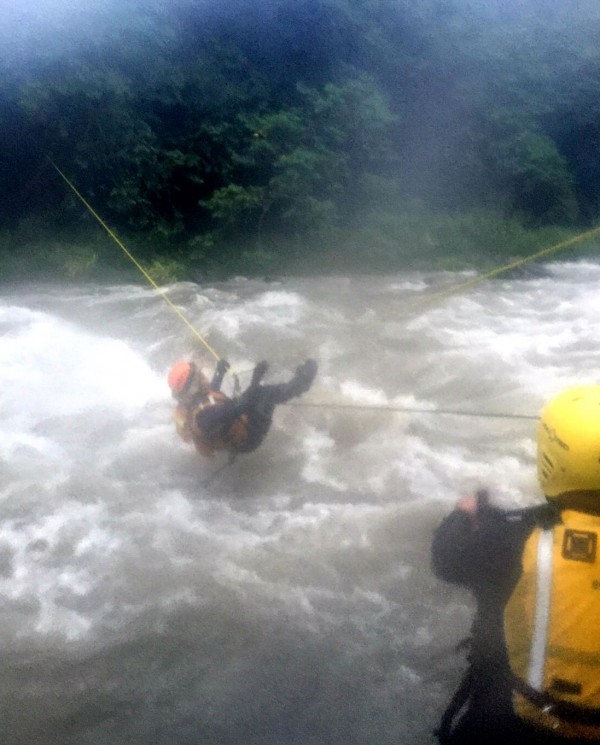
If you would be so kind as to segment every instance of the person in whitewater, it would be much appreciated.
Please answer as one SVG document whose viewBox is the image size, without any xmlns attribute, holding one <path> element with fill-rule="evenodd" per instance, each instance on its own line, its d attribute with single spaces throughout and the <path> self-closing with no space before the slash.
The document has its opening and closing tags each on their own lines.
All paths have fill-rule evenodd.
<svg viewBox="0 0 600 745">
<path fill-rule="evenodd" d="M 537 443 L 537 473 L 547 502 L 534 508 L 506 511 L 493 507 L 485 491 L 462 499 L 435 532 L 432 548 L 432 569 L 439 578 L 468 587 L 477 599 L 477 609 L 469 641 L 469 669 L 441 721 L 437 734 L 441 745 L 526 745 L 581 745 L 600 741 L 600 508 L 600 385 L 572 387 L 548 402 L 541 415 Z"/>
<path fill-rule="evenodd" d="M 233 457 L 238 453 L 249 453 L 258 448 L 269 431 L 276 406 L 309 391 L 317 371 L 317 363 L 310 358 L 298 366 L 292 379 L 285 383 L 265 385 L 261 382 L 268 369 L 268 364 L 264 361 L 256 365 L 248 388 L 236 399 L 229 398 L 220 390 L 224 376 L 229 368 L 229 362 L 220 359 L 210 383 L 196 362 L 177 362 L 168 373 L 168 382 L 177 405 L 174 415 L 177 431 L 184 441 L 193 442 L 198 452 L 203 456 L 212 457 L 217 450 L 227 450 Z"/>
</svg>

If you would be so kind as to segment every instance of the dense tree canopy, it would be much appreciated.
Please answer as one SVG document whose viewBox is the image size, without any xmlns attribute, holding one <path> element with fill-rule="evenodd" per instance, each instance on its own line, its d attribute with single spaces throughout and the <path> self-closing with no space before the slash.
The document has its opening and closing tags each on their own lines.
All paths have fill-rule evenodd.
<svg viewBox="0 0 600 745">
<path fill-rule="evenodd" d="M 69 24 L 67 17 L 32 36 L 10 43 L 11 27 L 3 27 L 5 81 L 0 102 L 0 220 L 5 229 L 0 254 L 13 252 L 34 232 L 74 229 L 82 222 L 82 208 L 48 166 L 49 155 L 114 227 L 140 238 L 140 252 L 147 260 L 157 256 L 210 264 L 243 255 L 263 262 L 278 252 L 293 252 L 301 246 L 340 246 L 367 228 L 380 231 L 374 245 L 400 244 L 407 215 L 490 214 L 531 227 L 551 225 L 576 227 L 597 221 L 600 211 L 600 8 L 596 0 L 477 0 L 214 0 L 144 1 L 132 5 L 106 0 L 93 13 Z"/>
</svg>

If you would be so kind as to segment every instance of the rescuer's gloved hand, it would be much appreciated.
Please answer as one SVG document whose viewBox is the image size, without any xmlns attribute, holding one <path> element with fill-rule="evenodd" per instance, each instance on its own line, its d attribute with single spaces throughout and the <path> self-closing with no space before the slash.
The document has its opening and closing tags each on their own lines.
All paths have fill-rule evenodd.
<svg viewBox="0 0 600 745">
<path fill-rule="evenodd" d="M 218 373 L 223 374 L 229 370 L 231 366 L 229 362 L 227 360 L 223 359 L 219 359 L 217 363 L 216 369 Z"/>
<path fill-rule="evenodd" d="M 469 518 L 474 529 L 479 526 L 479 512 L 489 507 L 489 495 L 486 490 L 480 489 L 475 494 L 462 497 L 455 505 L 455 509 L 466 514 Z"/>
<path fill-rule="evenodd" d="M 266 361 L 261 361 L 255 366 L 251 380 L 249 388 L 251 389 L 257 387 L 260 383 L 267 371 L 269 366 Z"/>
</svg>

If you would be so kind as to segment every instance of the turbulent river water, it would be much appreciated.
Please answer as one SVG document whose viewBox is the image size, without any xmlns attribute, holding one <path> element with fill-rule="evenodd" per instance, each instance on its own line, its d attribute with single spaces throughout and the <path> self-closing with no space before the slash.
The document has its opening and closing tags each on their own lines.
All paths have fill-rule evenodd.
<svg viewBox="0 0 600 745">
<path fill-rule="evenodd" d="M 421 299 L 464 280 L 467 275 L 406 273 L 386 277 L 290 279 L 267 283 L 239 278 L 217 285 L 176 284 L 165 292 L 217 352 L 231 361 L 243 386 L 255 361 L 270 361 L 266 382 L 284 381 L 307 356 L 319 360 L 319 372 L 312 390 L 295 404 L 279 407 L 264 446 L 207 480 L 224 461 L 203 460 L 175 435 L 166 375 L 171 363 L 196 351 L 211 370 L 214 361 L 157 292 L 137 286 L 30 286 L 5 289 L 0 298 L 0 729 L 4 745 L 432 745 L 432 732 L 465 664 L 454 647 L 468 632 L 473 607 L 467 592 L 441 583 L 431 574 L 429 554 L 432 532 L 460 495 L 486 485 L 500 504 L 526 505 L 541 499 L 535 479 L 535 419 L 545 399 L 569 384 L 599 381 L 599 265 L 588 263 L 555 263 L 533 276 L 484 282 L 463 293 L 419 306 Z"/>
</svg>

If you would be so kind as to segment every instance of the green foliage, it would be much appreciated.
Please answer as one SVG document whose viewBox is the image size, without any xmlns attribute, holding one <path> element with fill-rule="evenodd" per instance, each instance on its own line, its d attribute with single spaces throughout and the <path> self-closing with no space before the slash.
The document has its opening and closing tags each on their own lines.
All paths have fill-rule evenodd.
<svg viewBox="0 0 600 745">
<path fill-rule="evenodd" d="M 145 269 L 156 285 L 164 285 L 176 282 L 186 277 L 186 266 L 184 262 L 168 257 L 159 257 L 152 260 L 149 266 Z"/>
<path fill-rule="evenodd" d="M 520 257 L 527 257 L 561 242 L 569 237 L 569 233 L 562 228 L 550 227 L 532 229 L 517 218 L 507 219 L 492 211 L 482 210 L 457 214 L 432 213 L 422 209 L 403 213 L 373 212 L 358 231 L 341 232 L 329 247 L 329 258 L 342 256 L 342 265 L 351 265 L 363 271 L 368 267 L 369 271 L 393 271 L 399 269 L 429 269 L 433 267 L 457 270 L 475 267 L 484 270 L 500 266 Z"/>
<path fill-rule="evenodd" d="M 275 254 L 260 248 L 248 251 L 242 251 L 239 258 L 239 262 L 236 262 L 238 272 L 248 276 L 260 276 L 269 275 L 277 265 L 277 260 Z"/>
<path fill-rule="evenodd" d="M 537 223 L 572 224 L 579 217 L 573 176 L 568 167 L 566 160 L 559 152 L 555 144 L 546 137 L 534 134 L 528 134 L 518 143 L 513 171 L 511 175 L 513 182 L 512 192 L 513 206 L 533 218 Z"/>
<path fill-rule="evenodd" d="M 535 224 L 573 224 L 578 218 L 578 209 L 574 178 L 565 158 L 548 137 L 525 128 L 523 122 L 514 118 L 499 117 L 493 130 L 493 136 L 487 139 L 483 145 L 491 178 L 496 179 L 504 198 L 504 205 L 511 213 L 518 213 Z M 487 124 L 491 129 L 491 121 Z"/>
<path fill-rule="evenodd" d="M 463 0 L 274 0 L 270 3 L 233 4 L 211 1 L 153 5 L 152 15 L 135 6 L 104 19 L 61 53 L 61 43 L 40 44 L 26 64 L 6 69 L 0 124 L 0 220 L 20 235 L 17 248 L 0 247 L 3 269 L 14 274 L 43 271 L 81 278 L 111 264 L 120 270 L 127 263 L 118 251 L 75 241 L 55 242 L 55 234 L 68 235 L 93 225 L 82 204 L 45 164 L 49 154 L 114 229 L 132 236 L 138 256 L 165 281 L 196 272 L 272 272 L 285 265 L 301 266 L 307 249 L 313 260 L 374 266 L 407 261 L 485 261 L 486 255 L 508 254 L 544 226 L 572 226 L 600 219 L 600 143 L 597 126 L 600 115 L 600 14 L 596 0 L 581 0 L 576 17 L 567 3 L 534 0 L 517 4 L 486 0 L 465 4 Z M 36 219 L 42 233 L 30 230 Z"/>
<path fill-rule="evenodd" d="M 264 201 L 264 189 L 260 187 L 245 187 L 234 184 L 229 185 L 215 191 L 206 205 L 213 218 L 223 225 L 238 230 L 248 229 L 255 223 L 262 210 Z"/>
<path fill-rule="evenodd" d="M 80 280 L 85 280 L 92 277 L 97 266 L 98 256 L 92 247 L 76 243 L 68 245 L 62 242 L 46 240 L 42 243 L 29 243 L 21 246 L 16 251 L 13 245 L 10 249 L 6 247 L 6 239 L 0 242 L 0 275 L 3 280 L 27 279 Z"/>
<path fill-rule="evenodd" d="M 284 234 L 295 238 L 325 235 L 344 219 L 352 219 L 355 212 L 367 198 L 365 188 L 370 172 L 380 167 L 385 158 L 394 159 L 386 145 L 386 132 L 394 121 L 382 95 L 372 80 L 362 77 L 340 86 L 329 84 L 319 91 L 298 84 L 299 105 L 293 107 L 243 119 L 249 135 L 247 148 L 235 158 L 238 177 L 243 182 L 251 181 L 252 186 L 232 183 L 214 193 L 206 203 L 207 209 L 222 229 L 243 228 L 261 241 L 267 234 Z"/>
</svg>

